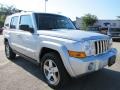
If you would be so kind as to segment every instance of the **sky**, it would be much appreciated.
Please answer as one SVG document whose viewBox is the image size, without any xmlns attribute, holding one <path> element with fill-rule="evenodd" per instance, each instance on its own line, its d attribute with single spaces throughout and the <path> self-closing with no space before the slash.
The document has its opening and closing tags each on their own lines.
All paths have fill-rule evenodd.
<svg viewBox="0 0 120 90">
<path fill-rule="evenodd" d="M 99 18 L 97 19 L 117 19 L 117 15 L 118 17 L 120 14 L 120 0 L 48 0 L 47 2 L 46 9 L 47 7 L 47 12 L 50 13 L 60 13 L 58 14 L 64 15 L 71 18 L 73 20 L 75 20 L 76 17 L 80 17 L 83 16 L 88 13 L 95 15 Z M 0 0 L 0 3 L 8 5 L 13 5 L 17 8 L 22 10 L 31 11 L 45 12 L 45 0 Z"/>
</svg>

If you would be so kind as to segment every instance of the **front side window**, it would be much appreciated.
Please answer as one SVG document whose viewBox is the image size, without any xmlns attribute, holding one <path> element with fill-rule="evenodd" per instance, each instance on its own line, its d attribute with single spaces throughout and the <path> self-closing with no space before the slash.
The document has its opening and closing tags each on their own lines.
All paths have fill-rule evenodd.
<svg viewBox="0 0 120 90">
<path fill-rule="evenodd" d="M 69 18 L 62 16 L 58 15 L 44 14 L 40 14 L 36 13 L 35 16 L 36 21 L 38 30 L 44 30 L 59 29 L 67 29 L 65 30 L 70 29 L 77 29 L 75 27 Z"/>
<path fill-rule="evenodd" d="M 30 27 L 28 28 L 33 28 L 32 20 L 30 15 L 24 15 L 20 17 L 20 25 L 28 25 Z"/>
<path fill-rule="evenodd" d="M 17 27 L 18 20 L 18 16 L 14 16 L 16 17 L 12 17 L 10 25 L 11 30 L 12 29 L 16 29 Z"/>
</svg>

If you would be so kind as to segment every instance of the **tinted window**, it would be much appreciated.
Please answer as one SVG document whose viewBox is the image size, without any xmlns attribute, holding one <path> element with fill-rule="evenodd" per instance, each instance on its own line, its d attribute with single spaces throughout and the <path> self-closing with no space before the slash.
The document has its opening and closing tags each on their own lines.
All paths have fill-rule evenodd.
<svg viewBox="0 0 120 90">
<path fill-rule="evenodd" d="M 31 21 L 31 16 L 27 15 L 23 16 L 21 16 L 20 21 L 20 25 L 29 25 L 30 28 L 33 28 L 32 19 Z"/>
<path fill-rule="evenodd" d="M 16 17 L 12 17 L 10 25 L 11 30 L 12 29 L 16 29 L 17 27 L 18 20 L 18 16 L 14 16 Z"/>
<path fill-rule="evenodd" d="M 58 29 L 76 29 L 72 22 L 71 21 L 71 20 L 66 17 L 58 15 L 44 14 L 35 14 L 36 22 L 37 22 L 37 26 L 39 30 L 45 30 Z"/>
</svg>

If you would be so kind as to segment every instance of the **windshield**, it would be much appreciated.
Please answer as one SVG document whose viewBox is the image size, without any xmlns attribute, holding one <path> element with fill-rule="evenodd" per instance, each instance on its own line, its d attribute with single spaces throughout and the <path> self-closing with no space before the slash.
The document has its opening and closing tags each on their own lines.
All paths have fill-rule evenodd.
<svg viewBox="0 0 120 90">
<path fill-rule="evenodd" d="M 59 29 L 76 29 L 72 22 L 71 21 L 71 20 L 66 17 L 58 15 L 46 14 L 40 14 L 36 13 L 35 15 L 36 23 L 37 21 L 37 26 L 38 30 L 44 30 Z"/>
</svg>

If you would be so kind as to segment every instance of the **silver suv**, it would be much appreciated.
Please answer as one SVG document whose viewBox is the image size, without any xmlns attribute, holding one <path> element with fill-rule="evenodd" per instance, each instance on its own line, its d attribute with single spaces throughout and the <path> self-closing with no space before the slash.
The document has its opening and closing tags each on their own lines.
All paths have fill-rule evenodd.
<svg viewBox="0 0 120 90">
<path fill-rule="evenodd" d="M 109 66 L 113 65 L 115 63 L 116 55 L 117 52 L 116 49 L 112 48 L 112 39 L 108 36 L 97 33 L 88 32 L 81 30 L 76 30 L 75 26 L 73 24 L 70 19 L 64 16 L 53 14 L 44 13 L 28 12 L 21 12 L 7 17 L 4 26 L 4 33 L 5 53 L 7 58 L 9 59 L 13 59 L 15 58 L 17 54 L 24 57 L 40 66 L 44 77 L 49 86 L 53 88 L 59 87 L 65 84 L 69 79 L 69 77 L 78 77 L 84 74 L 96 71 L 108 65 Z"/>
</svg>

